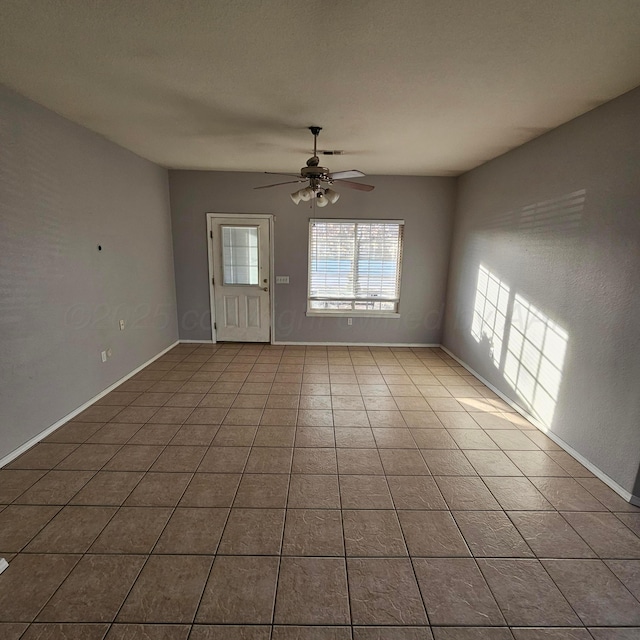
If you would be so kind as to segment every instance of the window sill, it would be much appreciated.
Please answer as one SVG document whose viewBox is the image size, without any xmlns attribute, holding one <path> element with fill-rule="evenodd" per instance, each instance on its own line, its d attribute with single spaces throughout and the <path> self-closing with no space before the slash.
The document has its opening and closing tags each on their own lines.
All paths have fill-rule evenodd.
<svg viewBox="0 0 640 640">
<path fill-rule="evenodd" d="M 358 317 L 371 318 L 401 318 L 400 313 L 394 312 L 356 311 L 342 311 L 334 310 L 322 311 L 316 310 L 310 311 L 306 311 L 306 316 L 311 317 L 347 317 L 354 318 Z"/>
</svg>

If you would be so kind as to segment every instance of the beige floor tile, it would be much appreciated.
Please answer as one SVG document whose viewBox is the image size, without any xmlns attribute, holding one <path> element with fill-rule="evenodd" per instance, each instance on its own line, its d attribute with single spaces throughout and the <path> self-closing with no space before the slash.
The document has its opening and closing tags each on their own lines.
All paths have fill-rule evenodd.
<svg viewBox="0 0 640 640">
<path fill-rule="evenodd" d="M 287 509 L 282 554 L 293 556 L 344 556 L 343 530 L 340 510 L 316 509 Z"/>
<path fill-rule="evenodd" d="M 513 640 L 510 630 L 505 627 L 436 627 L 432 628 L 435 640 Z"/>
<path fill-rule="evenodd" d="M 118 622 L 192 623 L 213 559 L 208 556 L 184 556 L 156 555 L 149 558 L 117 617 Z"/>
<path fill-rule="evenodd" d="M 79 446 L 61 462 L 57 465 L 56 469 L 67 470 L 100 470 L 118 451 L 121 445 L 97 444 L 88 444 L 86 443 Z"/>
<path fill-rule="evenodd" d="M 89 439 L 92 435 L 103 427 L 105 423 L 90 423 L 71 421 L 62 426 L 45 438 L 44 442 L 51 443 L 82 443 Z"/>
<path fill-rule="evenodd" d="M 298 411 L 297 422 L 297 426 L 326 426 L 333 427 L 333 415 L 331 410 L 302 409 Z"/>
<path fill-rule="evenodd" d="M 210 446 L 204 456 L 197 470 L 198 472 L 219 473 L 239 473 L 243 472 L 251 449 L 250 447 L 226 447 Z"/>
<path fill-rule="evenodd" d="M 640 507 L 631 504 L 625 500 L 611 489 L 603 482 L 597 478 L 594 477 L 590 478 L 576 478 L 578 482 L 592 494 L 600 502 L 611 511 L 635 513 L 640 514 Z"/>
<path fill-rule="evenodd" d="M 476 477 L 434 476 L 435 480 L 447 503 L 449 508 L 453 510 L 500 510 L 500 506 L 495 499 L 482 480 Z"/>
<path fill-rule="evenodd" d="M 507 455 L 526 476 L 531 477 L 562 477 L 569 476 L 568 472 L 566 471 L 552 459 L 548 455 L 549 452 L 539 451 L 507 451 Z"/>
<path fill-rule="evenodd" d="M 295 435 L 295 447 L 335 447 L 334 429 L 331 427 L 297 427 Z"/>
<path fill-rule="evenodd" d="M 91 546 L 90 553 L 131 554 L 146 554 L 150 553 L 173 511 L 170 507 L 122 507 L 104 529 Z"/>
<path fill-rule="evenodd" d="M 156 545 L 152 552 L 162 554 L 215 555 L 230 509 L 218 508 L 179 508 L 175 510 Z"/>
<path fill-rule="evenodd" d="M 483 480 L 503 509 L 508 510 L 553 510 L 553 507 L 527 478 L 521 477 L 485 477 Z"/>
<path fill-rule="evenodd" d="M 78 563 L 62 585 L 36 618 L 40 622 L 112 622 L 146 560 L 143 556 L 95 555 L 85 555 Z"/>
<path fill-rule="evenodd" d="M 245 473 L 290 473 L 291 469 L 293 450 L 292 448 L 276 447 L 256 447 L 251 450 L 245 469 Z"/>
<path fill-rule="evenodd" d="M 595 553 L 567 522 L 561 515 L 554 511 L 544 512 L 510 511 L 508 515 L 536 555 L 541 558 L 589 558 L 596 557 Z"/>
<path fill-rule="evenodd" d="M 352 638 L 350 627 L 296 626 L 279 626 L 275 625 L 272 633 L 271 640 L 351 640 Z"/>
<path fill-rule="evenodd" d="M 113 624 L 110 629 L 105 640 L 187 640 L 191 628 L 187 625 L 137 624 Z"/>
<path fill-rule="evenodd" d="M 568 628 L 538 628 L 512 628 L 512 632 L 516 640 L 592 640 L 592 637 L 585 628 L 572 627 Z"/>
<path fill-rule="evenodd" d="M 346 428 L 338 427 L 334 429 L 335 442 L 335 446 L 341 448 L 375 448 L 376 445 L 373 433 L 370 428 Z"/>
<path fill-rule="evenodd" d="M 480 429 L 452 429 L 448 432 L 460 449 L 467 450 L 498 450 L 499 448 L 492 439 L 487 436 L 485 432 Z"/>
<path fill-rule="evenodd" d="M 606 511 L 606 508 L 585 489 L 572 478 L 540 477 L 531 477 L 531 481 L 544 496 L 556 509 L 564 511 Z"/>
<path fill-rule="evenodd" d="M 335 427 L 370 427 L 367 411 L 360 411 L 333 410 L 333 419 Z"/>
<path fill-rule="evenodd" d="M 263 413 L 260 420 L 260 425 L 275 426 L 295 426 L 297 418 L 298 412 L 296 409 L 275 408 L 266 408 Z"/>
<path fill-rule="evenodd" d="M 69 506 L 65 506 L 33 539 L 24 550 L 29 553 L 85 553 L 90 546 L 116 512 L 116 507 Z"/>
<path fill-rule="evenodd" d="M 257 430 L 253 446 L 289 447 L 294 445 L 296 431 L 295 427 L 267 426 L 260 426 Z"/>
<path fill-rule="evenodd" d="M 281 547 L 284 525 L 285 509 L 263 509 L 259 508 L 247 509 L 232 508 L 218 549 L 218 554 L 233 555 L 279 555 Z"/>
<path fill-rule="evenodd" d="M 379 454 L 377 449 L 355 449 L 341 448 L 337 450 L 338 474 L 380 475 L 384 475 L 384 472 Z"/>
<path fill-rule="evenodd" d="M 19 552 L 49 523 L 60 510 L 60 506 L 44 506 L 10 505 L 0 512 L 0 553 Z"/>
<path fill-rule="evenodd" d="M 604 562 L 609 568 L 636 598 L 640 601 L 640 560 L 608 560 Z"/>
<path fill-rule="evenodd" d="M 206 446 L 170 446 L 165 448 L 152 466 L 150 470 L 154 472 L 191 472 L 196 470 L 207 450 Z"/>
<path fill-rule="evenodd" d="M 80 446 L 80 444 L 40 442 L 11 462 L 4 468 L 9 469 L 42 469 L 46 470 L 54 468 Z"/>
<path fill-rule="evenodd" d="M 337 474 L 337 463 L 336 452 L 334 448 L 294 448 L 292 473 L 297 474 Z"/>
<path fill-rule="evenodd" d="M 368 417 L 371 427 L 382 428 L 401 428 L 407 426 L 402 414 L 399 410 L 367 410 Z"/>
<path fill-rule="evenodd" d="M 393 509 L 393 504 L 386 479 L 382 476 L 362 475 L 344 475 L 339 477 L 340 492 L 342 509 Z"/>
<path fill-rule="evenodd" d="M 447 506 L 441 493 L 432 477 L 420 476 L 388 476 L 387 480 L 392 496 L 394 504 L 396 509 L 419 510 L 446 510 Z"/>
<path fill-rule="evenodd" d="M 633 533 L 612 514 L 596 512 L 588 513 L 575 513 L 567 512 L 562 515 L 578 533 L 601 558 L 640 558 L 640 538 Z"/>
<path fill-rule="evenodd" d="M 279 561 L 277 557 L 231 556 L 217 556 L 206 585 L 196 617 L 196 623 L 221 624 L 270 624 L 273 612 Z"/>
<path fill-rule="evenodd" d="M 218 425 L 181 425 L 169 444 L 173 446 L 201 446 L 208 447 L 212 442 L 219 429 Z"/>
<path fill-rule="evenodd" d="M 421 448 L 421 453 L 426 463 L 431 474 L 442 476 L 473 476 L 477 475 L 475 470 L 461 450 L 447 450 L 443 449 L 435 450 Z"/>
<path fill-rule="evenodd" d="M 429 470 L 420 452 L 412 449 L 381 449 L 379 453 L 386 476 L 403 475 L 430 475 Z"/>
<path fill-rule="evenodd" d="M 269 640 L 271 632 L 271 628 L 266 625 L 194 625 L 190 636 L 190 640 Z"/>
<path fill-rule="evenodd" d="M 397 412 L 398 408 L 396 401 L 393 397 L 381 396 L 368 396 L 364 393 L 362 400 L 363 400 L 365 407 L 368 412 L 389 411 Z"/>
<path fill-rule="evenodd" d="M 257 426 L 236 426 L 224 425 L 219 428 L 212 442 L 212 446 L 222 446 L 239 447 L 252 445 L 257 432 Z"/>
<path fill-rule="evenodd" d="M 175 506 L 180 500 L 184 492 L 192 477 L 191 473 L 154 473 L 148 472 L 128 497 L 124 504 L 127 506 Z"/>
<path fill-rule="evenodd" d="M 310 410 L 332 410 L 332 399 L 330 395 L 322 396 L 324 395 L 302 395 L 300 398 L 299 409 Z"/>
<path fill-rule="evenodd" d="M 414 449 L 418 446 L 410 430 L 406 428 L 390 428 L 374 427 L 372 430 L 378 448 L 389 448 L 398 449 L 403 448 Z"/>
<path fill-rule="evenodd" d="M 477 625 L 488 626 L 506 624 L 495 600 L 474 560 L 465 558 L 438 558 L 436 559 L 415 559 L 413 563 L 427 613 L 432 625 Z"/>
<path fill-rule="evenodd" d="M 376 626 L 353 627 L 353 640 L 433 640 L 433 636 L 430 628 L 426 626 L 406 627 L 394 627 L 386 626 L 382 627 Z"/>
<path fill-rule="evenodd" d="M 291 477 L 288 501 L 288 508 L 334 509 L 340 508 L 341 501 L 337 475 L 318 475 L 296 474 Z"/>
<path fill-rule="evenodd" d="M 300 402 L 300 395 L 269 395 L 266 405 L 266 409 L 298 409 Z"/>
<path fill-rule="evenodd" d="M 584 623 L 591 626 L 640 626 L 640 603 L 629 592 L 604 563 L 599 560 L 542 560 L 544 567 Z"/>
<path fill-rule="evenodd" d="M 349 558 L 347 563 L 350 599 L 353 624 L 358 625 L 425 625 L 427 620 L 411 563 L 408 559 L 399 558 L 395 559 L 371 558 L 367 559 Z"/>
<path fill-rule="evenodd" d="M 433 450 L 457 450 L 458 446 L 454 440 L 445 429 L 436 428 L 434 429 L 412 429 L 411 432 L 416 443 L 420 449 Z"/>
<path fill-rule="evenodd" d="M 343 521 L 346 552 L 347 556 L 368 557 L 385 557 L 404 556 L 408 555 L 396 513 L 392 510 L 365 510 L 361 511 L 345 510 L 343 514 Z"/>
<path fill-rule="evenodd" d="M 511 462 L 504 452 L 500 451 L 474 450 L 465 450 L 465 455 L 471 463 L 480 476 L 521 476 L 522 474 L 518 468 Z"/>
<path fill-rule="evenodd" d="M 276 624 L 349 624 L 350 620 L 346 570 L 344 558 L 306 558 L 283 557 L 281 561 L 274 619 Z"/>
<path fill-rule="evenodd" d="M 180 507 L 230 507 L 235 497 L 241 477 L 239 473 L 196 473 L 193 477 L 180 501 Z"/>
<path fill-rule="evenodd" d="M 128 440 L 126 444 L 133 445 L 167 445 L 173 438 L 181 428 L 181 425 L 171 424 L 162 424 L 148 423 L 143 426 Z"/>
<path fill-rule="evenodd" d="M 352 395 L 350 396 L 332 396 L 331 401 L 333 410 L 352 411 L 365 411 L 365 405 L 362 398 L 358 395 Z"/>
<path fill-rule="evenodd" d="M 516 626 L 580 626 L 581 622 L 538 560 L 528 559 L 478 559 L 477 562 L 509 625 Z"/>
<path fill-rule="evenodd" d="M 22 640 L 43 640 L 52 638 L 64 638 L 64 640 L 102 640 L 109 629 L 109 624 L 103 623 L 91 623 L 87 624 L 77 623 L 32 623 L 25 635 L 21 636 Z M 0 637 L 6 640 L 5 636 L 1 634 L 2 629 L 0 627 Z"/>
<path fill-rule="evenodd" d="M 564 451 L 553 450 L 548 452 L 549 457 L 550 457 L 563 468 L 573 477 L 578 478 L 586 478 L 593 477 L 593 473 L 587 469 L 568 453 Z"/>
<path fill-rule="evenodd" d="M 476 430 L 480 429 L 480 425 L 473 419 L 472 415 L 463 411 L 459 411 L 455 412 L 441 412 L 436 414 L 442 425 L 448 429 L 455 429 Z"/>
<path fill-rule="evenodd" d="M 467 546 L 450 512 L 446 511 L 425 511 L 414 510 L 410 511 L 398 511 L 398 515 L 411 557 L 463 557 L 471 555 Z"/>
<path fill-rule="evenodd" d="M 87 439 L 86 443 L 105 444 L 124 444 L 129 442 L 144 425 L 135 423 L 108 423 Z"/>
<path fill-rule="evenodd" d="M 523 538 L 503 511 L 461 511 L 452 513 L 459 528 L 472 553 L 476 557 L 533 557 L 534 555 Z"/>
<path fill-rule="evenodd" d="M 19 504 L 63 505 L 70 501 L 75 495 L 91 478 L 95 472 L 93 471 L 64 471 L 52 470 L 37 481 L 14 501 Z"/>
<path fill-rule="evenodd" d="M 10 566 L 2 575 L 2 589 L 0 589 L 0 622 L 31 622 L 81 558 L 76 555 L 52 554 L 22 554 L 11 560 Z"/>
<path fill-rule="evenodd" d="M 163 450 L 164 446 L 154 445 L 124 445 L 109 461 L 104 467 L 104 471 L 147 471 L 155 461 Z"/>
<path fill-rule="evenodd" d="M 289 474 L 249 474 L 245 473 L 242 477 L 233 505 L 234 507 L 278 509 L 286 507 L 289 481 Z"/>
</svg>

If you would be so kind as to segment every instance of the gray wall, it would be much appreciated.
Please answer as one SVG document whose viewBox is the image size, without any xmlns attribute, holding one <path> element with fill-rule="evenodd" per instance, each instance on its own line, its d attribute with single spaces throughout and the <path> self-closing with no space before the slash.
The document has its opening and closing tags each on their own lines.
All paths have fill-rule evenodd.
<svg viewBox="0 0 640 640">
<path fill-rule="evenodd" d="M 256 191 L 253 187 L 279 181 L 278 177 L 254 173 L 186 171 L 169 171 L 180 338 L 192 340 L 211 340 L 206 227 L 206 213 L 275 213 L 275 271 L 277 275 L 290 275 L 290 285 L 275 285 L 275 336 L 278 341 L 327 342 L 440 343 L 452 219 L 455 180 L 448 178 L 371 176 L 364 181 L 376 185 L 375 191 L 367 193 L 336 187 L 342 195 L 338 202 L 314 213 L 306 203 L 294 205 L 288 196 L 295 184 Z M 310 217 L 405 219 L 405 233 L 400 318 L 353 318 L 353 326 L 347 326 L 346 318 L 306 317 L 308 233 L 308 222 Z"/>
<path fill-rule="evenodd" d="M 175 341 L 177 334 L 167 171 L 7 90 L 0 90 L 0 459 L 72 411 Z M 100 351 L 111 347 L 114 356 L 105 364 L 101 363 Z M 119 332 L 118 319 L 127 321 L 125 332 Z"/>
<path fill-rule="evenodd" d="M 632 491 L 640 460 L 640 345 L 640 297 L 637 290 L 640 271 L 640 147 L 638 143 L 640 104 L 639 88 L 459 178 L 459 183 L 443 344 L 515 402 L 531 411 L 545 414 L 544 387 L 554 387 L 548 364 L 527 381 L 527 372 L 514 384 L 517 333 L 512 329 L 498 358 L 500 336 L 486 330 L 478 343 L 472 334 L 478 272 L 482 264 L 508 287 L 506 329 L 522 323 L 523 313 L 514 296 L 520 296 L 542 314 L 528 324 L 528 353 L 519 356 L 520 364 L 532 368 L 542 331 L 552 321 L 566 332 L 566 353 L 563 360 L 558 345 L 541 348 L 562 369 L 553 418 L 547 421 L 553 432 L 628 491 Z"/>
</svg>

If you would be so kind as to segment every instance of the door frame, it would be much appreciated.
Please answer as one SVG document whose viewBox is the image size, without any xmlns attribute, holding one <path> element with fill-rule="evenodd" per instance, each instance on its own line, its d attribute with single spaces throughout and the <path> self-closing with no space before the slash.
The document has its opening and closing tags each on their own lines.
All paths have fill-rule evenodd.
<svg viewBox="0 0 640 640">
<path fill-rule="evenodd" d="M 216 218 L 227 218 L 253 220 L 268 220 L 269 224 L 269 308 L 270 315 L 269 338 L 269 344 L 274 344 L 274 314 L 275 310 L 274 291 L 274 284 L 275 280 L 274 271 L 274 228 L 275 214 L 231 213 L 218 213 L 206 212 L 207 230 L 206 238 L 207 242 L 208 266 L 208 288 L 210 300 L 211 326 L 211 333 L 212 343 L 217 343 L 217 334 L 215 326 L 214 271 L 213 238 L 213 220 Z"/>
</svg>

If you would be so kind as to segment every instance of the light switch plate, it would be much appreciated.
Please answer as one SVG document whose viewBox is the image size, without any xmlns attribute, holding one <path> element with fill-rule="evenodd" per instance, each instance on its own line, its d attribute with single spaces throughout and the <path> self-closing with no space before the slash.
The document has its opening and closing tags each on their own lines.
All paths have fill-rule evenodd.
<svg viewBox="0 0 640 640">
<path fill-rule="evenodd" d="M 289 276 L 276 276 L 276 284 L 289 284 Z"/>
</svg>

